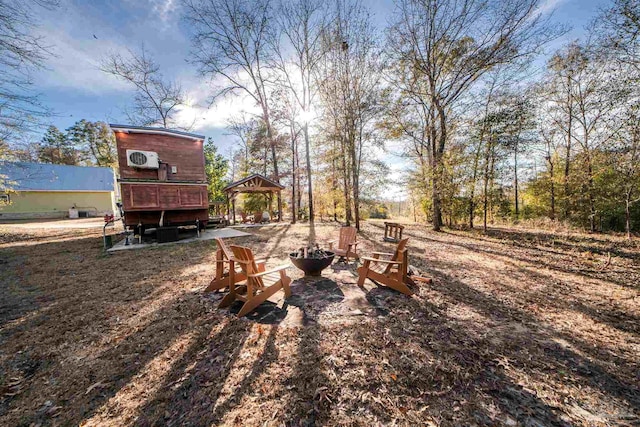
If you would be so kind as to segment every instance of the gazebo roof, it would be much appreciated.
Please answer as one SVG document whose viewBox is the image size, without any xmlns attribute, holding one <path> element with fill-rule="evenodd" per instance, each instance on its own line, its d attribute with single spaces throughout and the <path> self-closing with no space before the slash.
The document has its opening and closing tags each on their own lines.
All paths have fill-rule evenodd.
<svg viewBox="0 0 640 427">
<path fill-rule="evenodd" d="M 279 191 L 285 188 L 284 186 L 260 174 L 253 174 L 251 175 L 228 185 L 222 190 L 226 193 L 245 193 L 258 192 L 262 193 Z"/>
</svg>

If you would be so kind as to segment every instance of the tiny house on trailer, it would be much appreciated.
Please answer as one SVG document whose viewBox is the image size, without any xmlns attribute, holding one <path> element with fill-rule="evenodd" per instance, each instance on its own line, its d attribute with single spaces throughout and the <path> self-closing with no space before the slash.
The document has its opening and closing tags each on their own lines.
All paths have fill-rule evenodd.
<svg viewBox="0 0 640 427">
<path fill-rule="evenodd" d="M 120 177 L 118 181 L 120 185 L 125 226 L 131 227 L 138 231 L 145 228 L 186 225 L 198 225 L 203 228 L 207 224 L 209 207 L 203 147 L 204 136 L 168 129 L 110 124 L 110 128 L 114 131 L 117 147 Z"/>
</svg>

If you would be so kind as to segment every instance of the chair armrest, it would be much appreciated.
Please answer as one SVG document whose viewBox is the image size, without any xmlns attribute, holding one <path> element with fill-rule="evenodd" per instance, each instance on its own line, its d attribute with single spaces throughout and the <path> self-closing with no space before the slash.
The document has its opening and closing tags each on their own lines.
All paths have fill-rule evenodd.
<svg viewBox="0 0 640 427">
<path fill-rule="evenodd" d="M 354 248 L 354 249 L 356 248 L 359 242 L 351 242 L 347 243 L 347 248 L 355 247 Z"/>
<path fill-rule="evenodd" d="M 284 270 L 290 267 L 291 266 L 286 264 L 274 268 L 267 271 L 257 273 L 248 275 L 248 277 L 259 277 L 268 274 Z"/>
<path fill-rule="evenodd" d="M 376 252 L 371 252 L 375 255 L 387 256 L 391 257 L 394 255 L 390 253 Z"/>
<path fill-rule="evenodd" d="M 261 265 L 263 269 L 266 263 L 266 259 L 255 259 L 252 261 L 243 261 L 236 258 L 230 258 L 232 259 L 225 261 L 227 262 L 232 261 L 237 264 L 241 264 L 248 265 L 252 263 L 253 262 L 260 268 Z"/>
<path fill-rule="evenodd" d="M 384 260 L 376 258 L 368 257 L 362 257 L 361 260 L 365 261 L 369 261 L 379 263 L 391 264 L 395 264 L 399 265 L 403 263 L 400 261 Z"/>
</svg>

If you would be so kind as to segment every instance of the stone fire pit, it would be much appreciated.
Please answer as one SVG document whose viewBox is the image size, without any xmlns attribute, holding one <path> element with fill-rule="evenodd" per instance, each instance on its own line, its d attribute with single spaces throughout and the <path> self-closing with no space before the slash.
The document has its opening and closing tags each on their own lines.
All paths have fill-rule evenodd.
<svg viewBox="0 0 640 427">
<path fill-rule="evenodd" d="M 291 262 L 308 276 L 320 276 L 322 271 L 330 265 L 333 261 L 335 256 L 334 252 L 321 250 L 317 244 L 315 247 L 311 246 L 301 248 L 294 252 L 290 253 Z"/>
</svg>

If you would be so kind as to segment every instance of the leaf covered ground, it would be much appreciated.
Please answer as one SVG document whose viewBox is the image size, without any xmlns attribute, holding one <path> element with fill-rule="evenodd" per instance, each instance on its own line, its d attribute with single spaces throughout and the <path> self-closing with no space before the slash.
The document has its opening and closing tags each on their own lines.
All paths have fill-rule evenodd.
<svg viewBox="0 0 640 427">
<path fill-rule="evenodd" d="M 417 286 L 411 298 L 368 282 L 363 290 L 357 287 L 354 266 L 335 263 L 322 280 L 306 280 L 292 267 L 294 295 L 287 301 L 275 300 L 247 318 L 239 319 L 230 311 L 216 309 L 221 294 L 202 294 L 212 276 L 215 244 L 207 241 L 103 255 L 100 229 L 46 229 L 0 225 L 0 425 L 102 425 L 357 426 L 395 425 L 466 426 L 481 425 L 568 426 L 640 425 L 640 247 L 619 237 L 545 232 L 511 228 L 492 229 L 487 235 L 477 231 L 429 232 L 424 225 L 408 225 L 410 263 L 434 282 Z M 308 240 L 328 240 L 337 236 L 337 224 L 297 225 L 249 230 L 254 236 L 233 240 L 271 258 L 268 264 L 275 266 Z M 393 244 L 382 243 L 383 224 L 367 221 L 359 237 L 361 253 L 392 250 Z"/>
</svg>

